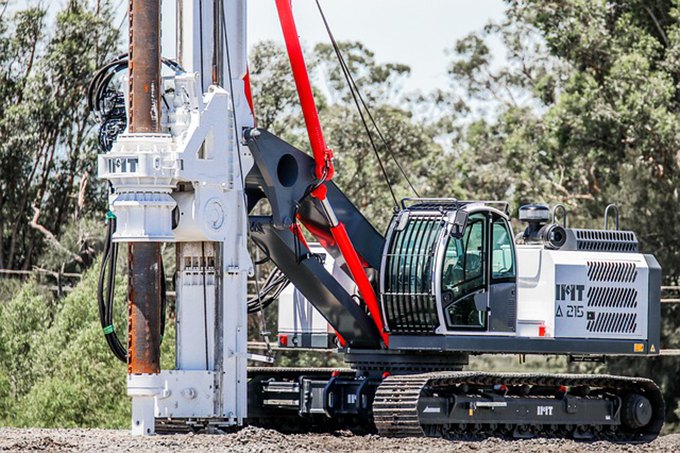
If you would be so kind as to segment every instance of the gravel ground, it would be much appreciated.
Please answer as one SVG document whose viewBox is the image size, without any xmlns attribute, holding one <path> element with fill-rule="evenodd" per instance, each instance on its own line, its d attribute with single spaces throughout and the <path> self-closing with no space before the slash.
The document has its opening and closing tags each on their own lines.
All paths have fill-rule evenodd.
<svg viewBox="0 0 680 453">
<path fill-rule="evenodd" d="M 595 452 L 680 452 L 680 433 L 664 436 L 649 444 L 633 445 L 618 445 L 605 442 L 577 443 L 572 441 L 543 439 L 519 441 L 506 441 L 491 439 L 479 442 L 450 442 L 439 439 L 393 439 L 374 436 L 355 436 L 348 433 L 324 434 L 285 435 L 272 430 L 249 427 L 235 433 L 220 435 L 161 435 L 145 438 L 133 437 L 127 431 L 84 429 L 28 429 L 0 428 L 0 451 L 22 452 L 27 451 L 71 452 L 141 452 L 145 453 L 168 452 L 247 452 L 251 453 L 300 452 L 360 453 L 367 452 L 491 452 L 495 453 L 524 452 L 548 453 Z"/>
</svg>

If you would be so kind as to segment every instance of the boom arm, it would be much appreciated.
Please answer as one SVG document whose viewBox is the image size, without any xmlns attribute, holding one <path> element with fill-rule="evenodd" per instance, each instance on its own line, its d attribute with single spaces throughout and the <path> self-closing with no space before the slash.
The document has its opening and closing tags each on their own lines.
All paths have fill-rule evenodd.
<svg viewBox="0 0 680 453">
<path fill-rule="evenodd" d="M 360 259 L 348 235 L 344 224 L 339 221 L 327 196 L 327 189 L 324 183 L 333 177 L 332 153 L 326 146 L 311 88 L 292 12 L 292 0 L 276 0 L 280 20 L 303 112 L 307 129 L 316 163 L 315 174 L 319 182 L 313 190 L 312 195 L 319 200 L 323 211 L 328 221 L 333 238 L 339 249 L 379 331 L 386 346 L 389 344 L 389 338 L 382 325 L 381 313 L 375 292 L 365 272 Z"/>
<path fill-rule="evenodd" d="M 272 260 L 315 306 L 347 343 L 351 347 L 371 345 L 372 349 L 379 348 L 380 336 L 375 324 L 334 278 L 315 259 L 302 259 L 301 249 L 307 252 L 305 244 L 295 239 L 290 229 L 290 219 L 297 218 L 323 243 L 324 247 L 339 264 L 344 262 L 341 250 L 332 233 L 332 226 L 328 221 L 319 200 L 313 197 L 304 197 L 313 181 L 312 173 L 315 163 L 310 156 L 265 131 L 252 130 L 246 133 L 247 142 L 256 164 L 246 179 L 246 184 L 250 210 L 260 199 L 267 197 L 272 209 L 272 217 L 250 217 L 250 234 L 252 239 L 266 251 Z M 327 182 L 326 199 L 336 207 L 337 220 L 346 226 L 347 236 L 356 244 L 356 249 L 368 267 L 377 272 L 379 268 L 384 239 L 338 188 L 331 182 Z"/>
</svg>

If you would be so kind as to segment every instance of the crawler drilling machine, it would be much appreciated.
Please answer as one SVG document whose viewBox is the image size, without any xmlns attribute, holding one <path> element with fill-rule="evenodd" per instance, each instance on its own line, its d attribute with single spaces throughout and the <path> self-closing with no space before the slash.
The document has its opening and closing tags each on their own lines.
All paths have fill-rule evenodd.
<svg viewBox="0 0 680 453">
<path fill-rule="evenodd" d="M 417 198 L 402 200 L 383 236 L 333 182 L 333 155 L 323 136 L 289 0 L 277 0 L 257 6 L 277 8 L 311 146 L 311 156 L 255 125 L 248 75 L 245 0 L 179 0 L 177 18 L 178 62 L 161 58 L 159 0 L 130 0 L 130 49 L 98 72 L 89 92 L 91 105 L 101 121 L 99 176 L 109 183 L 108 239 L 102 266 L 99 303 L 104 335 L 114 353 L 128 365 L 128 393 L 132 398 L 132 429 L 135 434 L 151 434 L 157 430 L 220 429 L 251 424 L 286 429 L 347 429 L 389 436 L 441 436 L 452 439 L 494 436 L 514 438 L 545 436 L 646 442 L 657 436 L 663 423 L 664 404 L 660 389 L 649 379 L 604 375 L 494 373 L 463 370 L 471 354 L 556 354 L 584 360 L 615 355 L 652 356 L 659 354 L 661 268 L 653 256 L 639 253 L 636 233 L 615 229 L 571 229 L 544 205 L 526 205 L 518 212 L 527 229 L 514 236 L 507 202 Z M 263 291 L 280 290 L 290 281 L 294 302 L 280 304 L 288 323 L 277 338 L 281 348 L 334 348 L 350 367 L 342 370 L 264 367 L 248 367 L 247 323 L 249 308 L 247 286 L 256 266 L 247 250 L 250 239 L 276 268 Z M 160 346 L 165 325 L 165 276 L 160 252 L 163 241 L 176 244 L 176 362 L 173 370 L 160 369 Z M 113 286 L 119 245 L 127 243 L 129 273 L 127 347 L 118 337 L 112 323 Z M 117 73 L 126 74 L 123 91 L 111 86 Z M 271 215 L 252 214 L 259 203 L 269 204 Z M 303 228 L 320 244 L 306 244 Z"/>
</svg>

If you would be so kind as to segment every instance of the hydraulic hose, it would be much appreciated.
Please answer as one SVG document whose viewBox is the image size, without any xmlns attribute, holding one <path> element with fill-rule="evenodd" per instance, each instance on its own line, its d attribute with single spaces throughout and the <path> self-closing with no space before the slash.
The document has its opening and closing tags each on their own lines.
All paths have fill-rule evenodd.
<svg viewBox="0 0 680 453">
<path fill-rule="evenodd" d="M 110 211 L 107 215 L 107 227 L 103 255 L 98 284 L 97 297 L 100 321 L 106 341 L 113 354 L 124 363 L 127 363 L 128 350 L 121 342 L 115 330 L 113 322 L 113 310 L 115 295 L 115 280 L 119 245 L 113 241 L 113 235 L 116 229 L 116 218 Z M 167 303 L 167 290 L 162 259 L 160 263 L 161 269 L 161 342 L 163 337 L 166 325 L 165 318 Z"/>
</svg>

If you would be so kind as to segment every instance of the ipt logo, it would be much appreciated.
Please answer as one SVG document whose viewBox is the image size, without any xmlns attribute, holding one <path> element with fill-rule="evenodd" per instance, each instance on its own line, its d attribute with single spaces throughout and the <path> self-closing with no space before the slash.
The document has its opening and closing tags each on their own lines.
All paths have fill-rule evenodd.
<svg viewBox="0 0 680 453">
<path fill-rule="evenodd" d="M 576 284 L 556 284 L 555 289 L 556 310 L 555 315 L 556 318 L 566 317 L 569 318 L 580 318 L 584 317 L 584 312 L 583 299 L 585 286 Z M 592 312 L 588 312 L 588 316 L 590 317 Z"/>
<path fill-rule="evenodd" d="M 537 415 L 540 416 L 552 416 L 553 414 L 553 406 L 537 406 Z"/>
<path fill-rule="evenodd" d="M 579 302 L 583 300 L 584 285 L 570 284 L 555 284 L 555 301 L 564 301 Z"/>
</svg>

